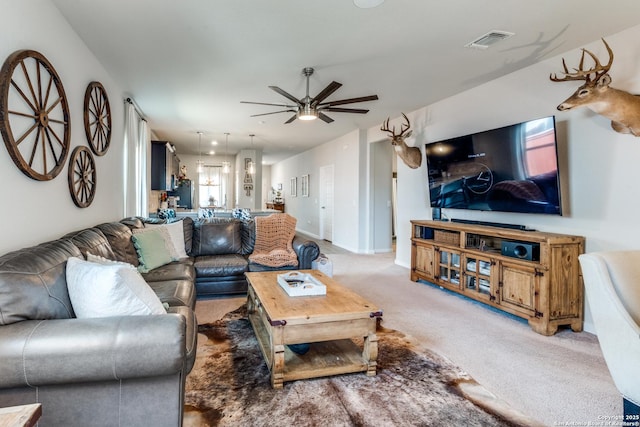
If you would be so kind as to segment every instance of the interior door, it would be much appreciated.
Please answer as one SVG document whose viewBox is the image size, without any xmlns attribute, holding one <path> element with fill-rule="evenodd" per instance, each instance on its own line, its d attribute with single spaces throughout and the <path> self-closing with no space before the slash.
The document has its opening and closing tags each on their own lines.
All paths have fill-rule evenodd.
<svg viewBox="0 0 640 427">
<path fill-rule="evenodd" d="M 320 211 L 319 213 L 320 225 L 319 230 L 320 234 L 320 238 L 329 241 L 333 241 L 333 211 L 334 189 L 334 165 L 328 165 L 319 168 L 319 195 L 320 193 L 319 202 Z"/>
</svg>

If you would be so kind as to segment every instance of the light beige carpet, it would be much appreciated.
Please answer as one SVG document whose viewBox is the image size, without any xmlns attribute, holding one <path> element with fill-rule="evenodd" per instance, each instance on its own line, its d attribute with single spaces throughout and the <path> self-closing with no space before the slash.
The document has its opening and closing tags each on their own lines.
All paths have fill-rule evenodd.
<svg viewBox="0 0 640 427">
<path fill-rule="evenodd" d="M 587 333 L 575 333 L 565 329 L 550 338 L 534 333 L 526 323 L 435 287 L 410 281 L 408 269 L 394 264 L 394 254 L 361 255 L 351 254 L 328 254 L 333 264 L 335 279 L 370 299 L 384 310 L 384 326 L 401 331 L 415 338 L 420 346 L 444 357 L 460 367 L 490 392 L 519 412 L 531 416 L 547 425 L 571 422 L 576 423 L 598 422 L 604 417 L 622 414 L 622 400 L 614 386 L 601 353 L 596 337 Z M 209 323 L 244 303 L 245 298 L 232 298 L 197 302 L 196 310 L 199 323 Z"/>
</svg>

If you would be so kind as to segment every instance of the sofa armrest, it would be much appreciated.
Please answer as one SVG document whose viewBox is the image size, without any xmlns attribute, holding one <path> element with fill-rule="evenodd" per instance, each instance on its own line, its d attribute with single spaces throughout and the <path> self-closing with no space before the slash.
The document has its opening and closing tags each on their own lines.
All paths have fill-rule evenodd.
<svg viewBox="0 0 640 427">
<path fill-rule="evenodd" d="M 144 316 L 124 316 L 104 318 L 80 319 L 31 320 L 0 327 L 0 388 L 76 383 L 168 375 L 176 373 L 183 369 L 185 361 L 185 318 L 178 314 Z"/>
<path fill-rule="evenodd" d="M 297 255 L 299 264 L 298 267 L 300 269 L 312 269 L 312 262 L 319 257 L 320 253 L 320 249 L 316 242 L 307 239 L 301 236 L 296 234 L 294 237 L 292 244 L 293 248 Z"/>
</svg>

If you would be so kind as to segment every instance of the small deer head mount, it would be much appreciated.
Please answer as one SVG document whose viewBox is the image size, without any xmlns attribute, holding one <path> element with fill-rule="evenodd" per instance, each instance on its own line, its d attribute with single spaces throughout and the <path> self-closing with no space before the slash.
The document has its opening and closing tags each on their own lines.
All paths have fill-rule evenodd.
<svg viewBox="0 0 640 427">
<path fill-rule="evenodd" d="M 550 80 L 556 82 L 577 80 L 586 82 L 556 108 L 561 111 L 568 110 L 576 107 L 585 106 L 597 113 L 611 120 L 611 127 L 618 133 L 630 133 L 636 136 L 640 136 L 640 97 L 621 90 L 610 87 L 611 78 L 608 73 L 613 61 L 614 53 L 604 39 L 602 39 L 609 56 L 609 62 L 603 66 L 595 55 L 586 49 L 582 49 L 582 54 L 578 68 L 570 73 L 563 57 L 564 78 L 558 78 L 555 73 L 550 75 Z M 586 70 L 584 68 L 585 53 L 589 55 L 595 63 L 594 67 Z"/>
<path fill-rule="evenodd" d="M 409 120 L 403 112 L 402 115 L 406 123 L 403 123 L 399 134 L 396 134 L 395 125 L 390 131 L 389 126 L 389 118 L 384 122 L 380 129 L 381 131 L 385 131 L 390 135 L 391 141 L 396 153 L 403 161 L 407 166 L 413 169 L 420 167 L 422 159 L 422 155 L 420 149 L 417 147 L 408 147 L 405 142 L 405 138 L 410 137 L 412 133 Z"/>
</svg>

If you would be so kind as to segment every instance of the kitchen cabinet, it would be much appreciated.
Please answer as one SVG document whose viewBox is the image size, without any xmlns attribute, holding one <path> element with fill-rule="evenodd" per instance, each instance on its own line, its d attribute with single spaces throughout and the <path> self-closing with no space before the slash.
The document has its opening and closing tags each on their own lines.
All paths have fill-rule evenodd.
<svg viewBox="0 0 640 427">
<path fill-rule="evenodd" d="M 177 180 L 179 173 L 179 169 L 180 165 L 179 160 L 171 143 L 167 141 L 152 141 L 151 154 L 151 190 L 170 191 L 177 187 Z"/>
<path fill-rule="evenodd" d="M 544 335 L 553 335 L 560 326 L 568 326 L 574 331 L 581 331 L 583 326 L 584 293 L 578 258 L 584 251 L 585 241 L 584 237 L 552 233 L 504 228 L 482 225 L 423 220 L 412 220 L 411 280 L 429 282 L 527 320 L 532 330 Z"/>
</svg>

